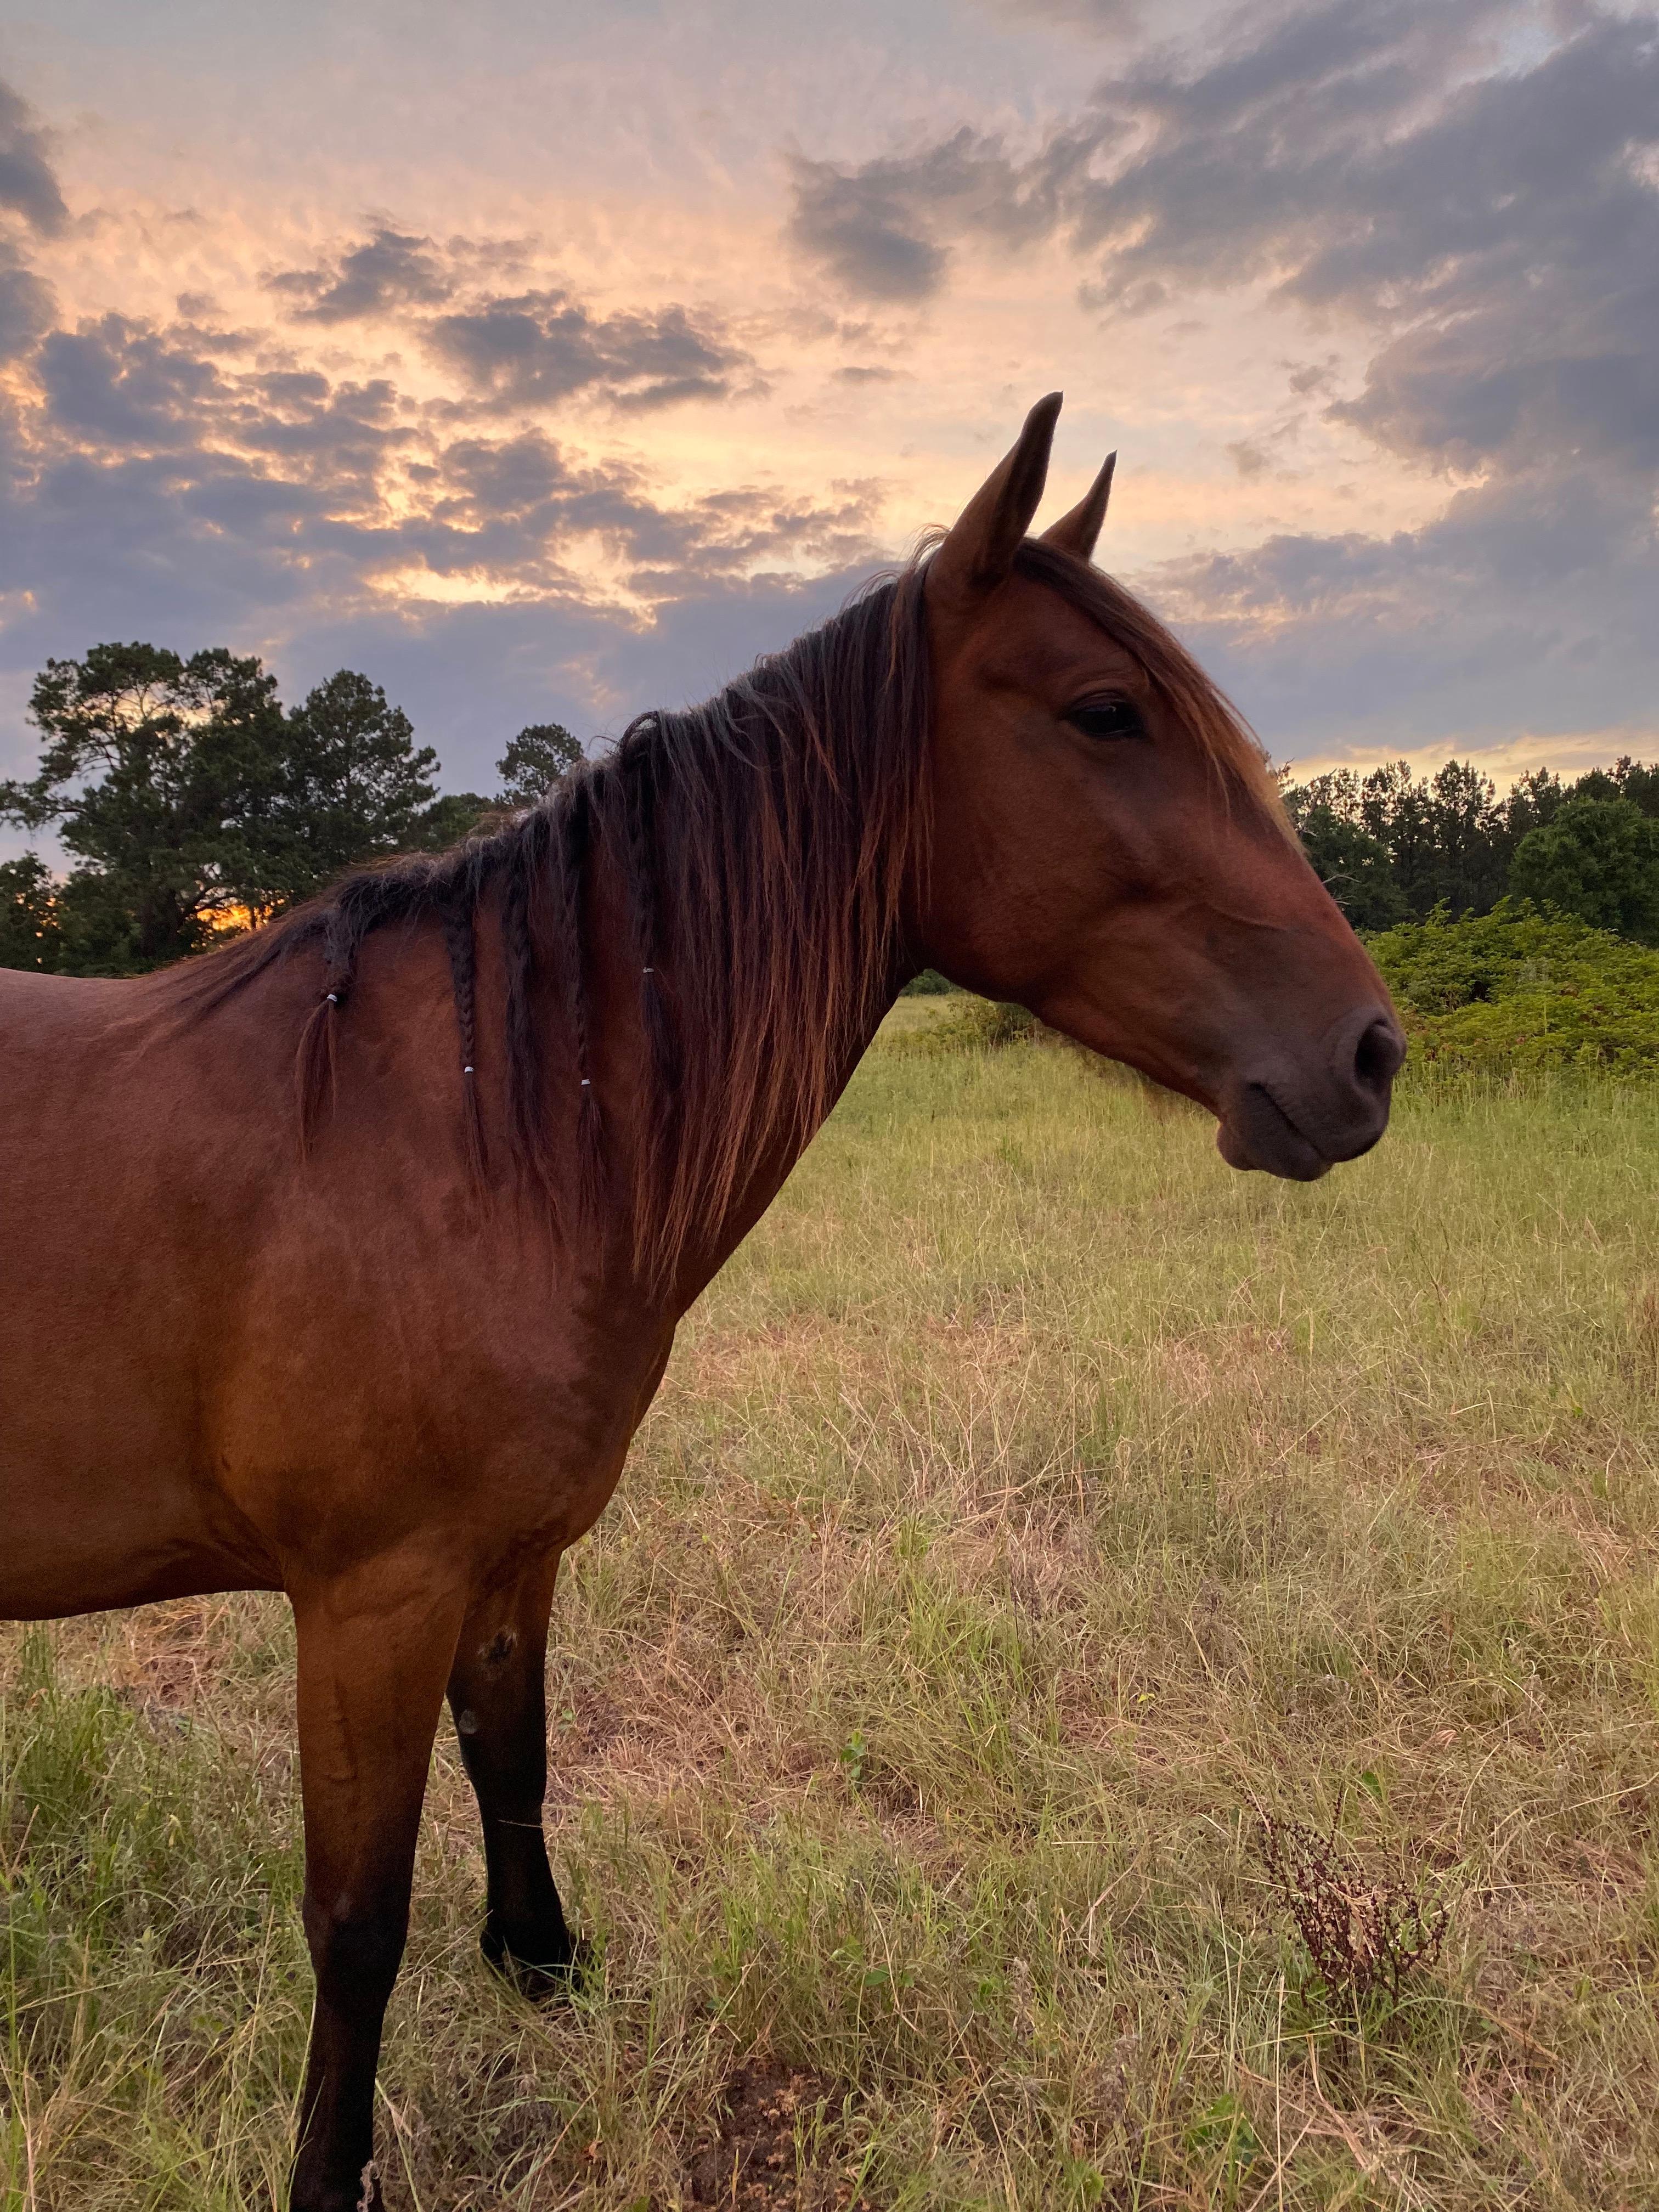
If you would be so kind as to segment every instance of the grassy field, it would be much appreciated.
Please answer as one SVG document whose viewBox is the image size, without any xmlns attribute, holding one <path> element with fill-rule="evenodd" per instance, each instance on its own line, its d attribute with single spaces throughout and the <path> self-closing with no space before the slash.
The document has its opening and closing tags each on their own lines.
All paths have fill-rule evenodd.
<svg viewBox="0 0 1659 2212">
<path fill-rule="evenodd" d="M 1231 1175 L 1203 1123 L 1049 1048 L 931 1057 L 884 1042 L 769 1220 L 690 1321 L 618 1498 L 566 1569 L 550 1663 L 554 1862 L 598 1957 L 584 1996 L 544 2017 L 500 1988 L 476 1956 L 482 1873 L 473 1809 L 450 1745 L 435 1759 L 408 1963 L 390 2017 L 380 2118 L 391 2203 L 422 2211 L 685 2206 L 1659 2208 L 1659 1091 L 1406 1097 L 1381 1152 L 1309 1189 Z M 0 1636 L 0 2203 L 35 2212 L 231 2212 L 278 2202 L 307 2024 L 286 1617 L 280 1603 L 237 1597 Z M 1389 1996 L 1321 1984 L 1263 1856 L 1264 1815 L 1334 1832 L 1360 1951 L 1367 1891 L 1446 1911 L 1443 1945 Z"/>
</svg>

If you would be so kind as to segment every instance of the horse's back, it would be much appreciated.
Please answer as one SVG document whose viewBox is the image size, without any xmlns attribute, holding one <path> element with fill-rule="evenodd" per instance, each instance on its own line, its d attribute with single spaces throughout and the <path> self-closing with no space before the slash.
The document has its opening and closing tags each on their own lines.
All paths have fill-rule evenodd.
<svg viewBox="0 0 1659 2212">
<path fill-rule="evenodd" d="M 154 981 L 65 977 L 0 969 L 0 1164 L 8 1197 L 0 1237 L 12 1260 L 27 1258 L 23 1246 L 32 1227 L 59 1221 L 82 1194 L 124 1176 L 130 1157 L 161 1132 L 163 1112 L 138 1072 L 165 1023 Z"/>
<path fill-rule="evenodd" d="M 111 1019 L 131 1006 L 141 986 L 125 979 L 65 976 L 32 970 L 0 968 L 0 1036 L 9 1049 L 15 1042 L 27 1045 L 31 1036 L 38 1034 L 42 1024 L 51 1030 Z"/>
</svg>

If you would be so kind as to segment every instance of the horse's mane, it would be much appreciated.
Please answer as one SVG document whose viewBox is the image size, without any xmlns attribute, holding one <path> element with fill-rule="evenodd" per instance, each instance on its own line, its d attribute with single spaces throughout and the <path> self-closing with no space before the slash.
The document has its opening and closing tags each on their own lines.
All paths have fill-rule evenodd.
<svg viewBox="0 0 1659 2212">
<path fill-rule="evenodd" d="M 473 1172 L 487 1178 L 475 1004 L 477 921 L 486 900 L 495 902 L 504 963 L 506 1139 L 514 1168 L 544 1189 L 568 1231 L 598 1218 L 606 1171 L 601 1114 L 592 1077 L 586 867 L 603 849 L 624 886 L 652 1091 L 641 1118 L 630 1210 L 635 1267 L 653 1287 L 666 1287 L 690 1238 L 723 1215 L 757 1158 L 806 1144 L 827 1112 L 849 1048 L 872 1024 L 903 963 L 901 900 L 924 876 L 927 860 L 927 751 L 932 713 L 922 599 L 926 559 L 874 580 L 838 613 L 694 708 L 641 715 L 606 753 L 576 765 L 539 804 L 438 855 L 410 856 L 353 872 L 318 898 L 180 972 L 198 1011 L 216 1006 L 277 963 L 314 951 L 321 963 L 318 1000 L 300 1041 L 296 1066 L 302 1141 L 331 1091 L 335 1034 L 347 1011 L 363 940 L 390 922 L 431 920 L 444 931 L 458 1022 L 464 1125 Z M 1057 591 L 1131 652 L 1231 783 L 1267 793 L 1261 752 L 1233 709 L 1160 623 L 1103 573 L 1036 540 L 1018 553 L 1018 572 Z M 532 992 L 555 978 L 562 994 L 577 1094 L 575 1160 L 555 1158 L 545 1115 L 545 1067 Z"/>
</svg>

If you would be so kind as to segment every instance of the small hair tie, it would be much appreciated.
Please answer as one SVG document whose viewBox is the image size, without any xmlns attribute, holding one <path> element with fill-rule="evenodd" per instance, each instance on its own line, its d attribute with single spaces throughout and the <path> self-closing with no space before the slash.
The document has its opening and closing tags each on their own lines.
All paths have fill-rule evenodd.
<svg viewBox="0 0 1659 2212">
<path fill-rule="evenodd" d="M 580 1087 L 586 1088 L 591 1087 L 591 1083 L 589 1079 L 580 1079 Z"/>
<path fill-rule="evenodd" d="M 650 975 L 654 974 L 654 968 L 650 966 L 647 966 L 642 969 L 641 972 L 642 975 Z"/>
<path fill-rule="evenodd" d="M 325 1002 L 337 1006 L 338 1002 L 337 994 L 332 991 L 328 991 L 324 995 Z"/>
<path fill-rule="evenodd" d="M 475 1073 L 475 1067 L 471 1064 L 464 1064 L 463 1071 L 464 1076 L 472 1076 Z"/>
</svg>

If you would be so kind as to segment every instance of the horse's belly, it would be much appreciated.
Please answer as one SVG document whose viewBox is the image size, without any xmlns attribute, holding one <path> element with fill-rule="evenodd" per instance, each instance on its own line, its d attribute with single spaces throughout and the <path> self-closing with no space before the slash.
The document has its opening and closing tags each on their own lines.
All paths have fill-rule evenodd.
<svg viewBox="0 0 1659 2212">
<path fill-rule="evenodd" d="M 277 1588 L 278 1581 L 259 1559 L 217 1543 L 199 1531 L 120 1525 L 67 1532 L 45 1521 L 17 1543 L 9 1539 L 0 1557 L 0 1618 L 15 1620 L 52 1619 L 227 1589 Z"/>
<path fill-rule="evenodd" d="M 199 1443 L 184 1409 L 159 1398 L 137 1373 L 123 1374 L 118 1361 L 93 1355 L 64 1367 L 46 1358 L 31 1368 L 11 1358 L 0 1362 L 0 1618 L 49 1618 L 223 1588 L 270 1586 L 270 1567 L 232 1508 L 202 1485 L 193 1467 Z"/>
</svg>

